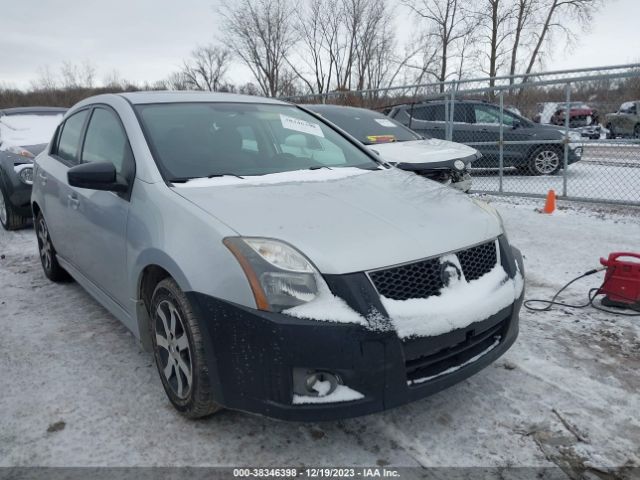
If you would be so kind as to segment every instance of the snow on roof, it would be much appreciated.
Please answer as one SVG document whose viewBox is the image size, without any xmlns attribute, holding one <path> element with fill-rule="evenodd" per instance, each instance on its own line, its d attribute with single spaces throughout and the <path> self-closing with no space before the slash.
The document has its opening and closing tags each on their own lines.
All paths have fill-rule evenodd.
<svg viewBox="0 0 640 480">
<path fill-rule="evenodd" d="M 12 115 L 0 117 L 0 150 L 5 150 L 10 147 L 15 146 L 28 146 L 49 143 L 56 128 L 62 119 L 63 115 L 59 115 Z"/>
</svg>

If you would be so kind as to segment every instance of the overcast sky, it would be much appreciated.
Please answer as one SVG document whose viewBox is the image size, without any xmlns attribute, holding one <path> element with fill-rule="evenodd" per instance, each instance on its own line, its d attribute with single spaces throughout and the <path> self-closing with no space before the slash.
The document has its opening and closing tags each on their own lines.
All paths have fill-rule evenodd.
<svg viewBox="0 0 640 480">
<path fill-rule="evenodd" d="M 55 73 L 64 60 L 78 63 L 89 60 L 97 69 L 97 79 L 100 83 L 111 72 L 116 70 L 122 78 L 135 82 L 154 81 L 164 78 L 179 67 L 182 61 L 196 45 L 211 42 L 219 33 L 219 20 L 215 10 L 216 0 L 61 0 L 0 0 L 2 27 L 0 31 L 0 84 L 25 87 L 38 76 L 38 69 L 47 65 Z M 571 51 L 563 43 L 554 48 L 554 56 L 547 64 L 549 69 L 557 69 L 640 62 L 638 31 L 640 15 L 640 0 L 606 0 L 607 7 L 598 14 L 589 32 L 580 34 L 580 40 Z M 244 83 L 251 80 L 245 68 L 235 66 L 231 72 L 231 80 L 236 83 Z"/>
</svg>

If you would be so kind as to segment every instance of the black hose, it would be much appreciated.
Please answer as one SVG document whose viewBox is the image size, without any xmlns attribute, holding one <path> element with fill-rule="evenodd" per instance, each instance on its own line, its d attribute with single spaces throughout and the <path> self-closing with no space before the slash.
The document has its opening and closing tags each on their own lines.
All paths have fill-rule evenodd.
<svg viewBox="0 0 640 480">
<path fill-rule="evenodd" d="M 558 296 L 571 285 L 582 278 L 589 276 L 601 271 L 601 269 L 594 269 L 584 273 L 573 279 L 558 290 L 551 300 L 539 299 L 532 299 L 526 300 L 523 304 L 528 310 L 541 312 L 542 311 L 550 311 L 553 305 L 579 309 L 590 306 L 597 310 L 616 315 L 635 317 L 640 315 L 640 310 L 629 305 L 625 308 L 639 313 L 630 313 L 608 309 L 594 303 L 595 298 L 599 295 L 605 293 L 603 290 L 606 284 L 612 276 L 607 274 L 601 286 L 597 288 L 593 288 L 589 290 L 587 303 L 583 304 L 575 305 L 563 302 L 557 301 Z M 546 305 L 545 307 L 534 307 L 530 305 L 533 303 L 540 303 Z M 626 300 L 634 301 L 638 300 L 629 298 L 616 294 Z"/>
</svg>

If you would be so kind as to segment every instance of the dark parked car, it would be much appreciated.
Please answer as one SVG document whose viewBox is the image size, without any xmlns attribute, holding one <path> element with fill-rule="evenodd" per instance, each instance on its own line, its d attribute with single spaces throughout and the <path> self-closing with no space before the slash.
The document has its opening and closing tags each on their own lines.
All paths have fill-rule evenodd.
<svg viewBox="0 0 640 480">
<path fill-rule="evenodd" d="M 19 108 L 0 109 L 0 223 L 4 229 L 11 230 L 21 228 L 28 222 L 31 217 L 30 197 L 33 180 L 33 160 L 46 146 L 66 110 L 65 108 L 47 107 L 25 107 Z"/>
<path fill-rule="evenodd" d="M 563 167 L 564 137 L 565 133 L 561 127 L 537 124 L 506 109 L 503 114 L 503 133 L 505 142 L 533 142 L 528 144 L 516 143 L 508 143 L 504 145 L 504 166 L 516 168 L 521 171 L 537 175 L 555 174 Z M 494 168 L 499 166 L 500 114 L 500 106 L 480 101 L 459 100 L 453 103 L 453 141 L 472 145 L 482 153 L 483 157 L 473 163 L 473 167 Z M 445 114 L 446 108 L 444 100 L 418 104 L 396 106 L 389 111 L 388 115 L 418 133 L 437 138 L 445 138 Z M 568 163 L 574 163 L 580 160 L 582 155 L 581 134 L 574 132 L 569 132 L 570 145 Z M 477 145 L 480 141 L 491 143 Z"/>
</svg>

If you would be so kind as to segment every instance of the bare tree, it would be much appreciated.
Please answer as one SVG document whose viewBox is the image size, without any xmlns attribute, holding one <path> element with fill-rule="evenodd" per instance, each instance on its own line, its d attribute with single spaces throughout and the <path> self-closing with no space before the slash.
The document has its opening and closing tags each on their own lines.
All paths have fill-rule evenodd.
<svg viewBox="0 0 640 480">
<path fill-rule="evenodd" d="M 529 59 L 525 74 L 530 74 L 536 64 L 540 60 L 542 53 L 542 47 L 544 43 L 557 29 L 571 37 L 571 33 L 567 26 L 566 19 L 574 19 L 586 26 L 592 19 L 592 15 L 601 6 L 601 0 L 541 0 L 538 11 L 542 13 L 541 23 L 536 34 L 536 41 Z"/>
<path fill-rule="evenodd" d="M 282 76 L 286 58 L 290 50 L 297 40 L 292 9 L 288 0 L 241 0 L 232 4 L 230 0 L 224 0 L 219 10 L 225 21 L 223 23 L 224 42 L 230 50 L 236 54 L 251 71 L 263 93 L 268 96 L 276 96 L 280 93 Z"/>
<path fill-rule="evenodd" d="M 507 42 L 512 33 L 510 26 L 510 21 L 513 14 L 513 9 L 508 0 L 483 0 L 475 4 L 477 8 L 473 15 L 478 19 L 478 27 L 479 39 L 484 48 L 481 49 L 484 58 L 481 67 L 484 72 L 490 77 L 489 83 L 492 88 L 495 84 L 495 78 L 509 53 Z"/>
<path fill-rule="evenodd" d="M 513 33 L 513 42 L 511 46 L 509 75 L 515 76 L 518 63 L 520 50 L 525 42 L 527 34 L 531 28 L 531 21 L 534 15 L 539 0 L 515 0 L 512 16 L 512 26 L 510 27 Z M 514 83 L 515 79 L 511 77 L 510 84 Z"/>
<path fill-rule="evenodd" d="M 436 77 L 438 82 L 445 82 L 449 75 L 449 61 L 455 56 L 457 43 L 467 36 L 472 34 L 474 25 L 467 20 L 471 20 L 465 14 L 467 0 L 402 0 L 405 5 L 427 22 L 427 36 L 438 45 L 440 61 L 439 71 Z M 440 85 L 440 91 L 444 93 L 444 85 Z"/>
<path fill-rule="evenodd" d="M 198 90 L 217 91 L 222 87 L 225 75 L 230 65 L 231 57 L 231 52 L 228 48 L 211 45 L 207 45 L 198 47 L 192 51 L 190 58 L 183 63 L 181 80 L 190 88 Z"/>
<path fill-rule="evenodd" d="M 52 72 L 49 66 L 47 65 L 38 68 L 38 74 L 37 79 L 31 82 L 32 89 L 37 91 L 40 90 L 48 91 L 52 91 L 58 88 L 58 81 L 56 77 Z"/>
</svg>

